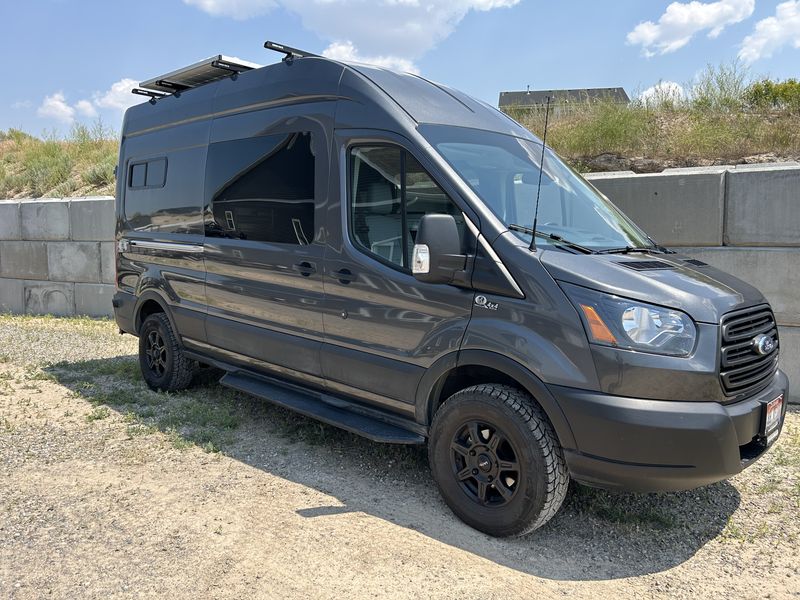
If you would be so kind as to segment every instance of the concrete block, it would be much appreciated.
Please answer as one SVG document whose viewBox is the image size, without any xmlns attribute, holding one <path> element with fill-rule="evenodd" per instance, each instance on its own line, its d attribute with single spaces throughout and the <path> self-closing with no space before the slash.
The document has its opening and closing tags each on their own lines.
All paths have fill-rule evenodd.
<svg viewBox="0 0 800 600">
<path fill-rule="evenodd" d="M 21 233 L 24 240 L 65 240 L 69 239 L 70 230 L 69 201 L 58 199 L 39 199 L 37 200 L 23 200 L 20 204 Z"/>
<path fill-rule="evenodd" d="M 24 312 L 23 280 L 17 279 L 10 279 L 2 278 L 0 281 L 0 313 L 5 313 L 20 314 Z"/>
<path fill-rule="evenodd" d="M 47 244 L 49 279 L 53 281 L 99 283 L 101 279 L 101 269 L 100 246 L 99 242 L 52 242 Z"/>
<path fill-rule="evenodd" d="M 47 243 L 43 242 L 19 241 L 0 242 L 0 276 L 9 278 L 28 279 L 48 279 Z"/>
<path fill-rule="evenodd" d="M 782 165 L 757 168 L 738 168 L 730 171 L 727 176 L 726 219 L 726 230 L 725 245 L 800 246 L 800 167 Z"/>
<path fill-rule="evenodd" d="M 0 201 L 0 240 L 17 240 L 21 239 L 20 213 L 20 208 L 19 201 L 11 200 Z"/>
<path fill-rule="evenodd" d="M 113 241 L 115 237 L 115 224 L 116 216 L 115 201 L 113 197 L 93 197 L 89 198 L 72 198 L 69 206 L 71 234 L 71 239 L 79 241 Z"/>
<path fill-rule="evenodd" d="M 800 404 L 800 328 L 796 327 L 780 327 L 779 332 L 781 357 L 780 358 L 780 367 L 787 375 L 789 379 L 789 403 Z"/>
<path fill-rule="evenodd" d="M 115 283 L 116 266 L 115 261 L 116 261 L 115 242 L 100 242 L 101 268 L 101 279 L 102 283 L 113 284 Z"/>
<path fill-rule="evenodd" d="M 75 314 L 74 283 L 62 283 L 27 281 L 24 284 L 24 295 L 25 313 L 30 314 L 50 314 L 58 316 L 67 316 Z"/>
<path fill-rule="evenodd" d="M 590 174 L 586 178 L 627 215 L 659 243 L 669 246 L 708 246 L 721 245 L 722 241 L 726 169 L 722 167 L 715 168 L 683 169 L 676 172 L 667 171 L 657 174 L 635 175 L 611 174 Z"/>
<path fill-rule="evenodd" d="M 114 285 L 98 284 L 75 283 L 75 314 L 94 317 L 113 316 L 112 298 L 114 293 Z"/>
<path fill-rule="evenodd" d="M 796 286 L 800 279 L 800 248 L 743 248 L 721 247 L 719 248 L 682 248 L 681 253 L 704 261 L 753 285 L 763 293 L 772 306 L 778 323 L 782 325 L 800 326 L 800 287 Z"/>
</svg>

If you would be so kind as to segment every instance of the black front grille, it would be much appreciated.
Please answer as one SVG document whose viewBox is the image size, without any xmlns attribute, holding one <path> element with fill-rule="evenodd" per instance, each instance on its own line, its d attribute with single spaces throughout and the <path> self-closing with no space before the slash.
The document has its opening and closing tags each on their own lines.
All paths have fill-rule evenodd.
<svg viewBox="0 0 800 600">
<path fill-rule="evenodd" d="M 722 332 L 720 374 L 723 388 L 727 394 L 734 395 L 753 390 L 767 381 L 774 373 L 777 367 L 779 354 L 778 345 L 778 329 L 772 312 L 769 307 L 764 305 L 729 313 L 723 317 L 721 325 Z M 772 337 L 775 343 L 772 351 L 766 354 L 761 354 L 756 350 L 755 338 L 762 334 Z"/>
</svg>

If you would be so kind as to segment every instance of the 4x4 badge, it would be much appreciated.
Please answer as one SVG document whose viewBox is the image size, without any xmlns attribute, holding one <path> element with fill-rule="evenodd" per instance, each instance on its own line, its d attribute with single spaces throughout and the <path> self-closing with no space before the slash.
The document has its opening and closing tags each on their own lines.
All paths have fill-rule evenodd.
<svg viewBox="0 0 800 600">
<path fill-rule="evenodd" d="M 499 304 L 494 302 L 489 301 L 486 296 L 482 295 L 477 295 L 474 300 L 475 304 L 480 307 L 486 309 L 495 311 L 499 308 Z"/>
</svg>

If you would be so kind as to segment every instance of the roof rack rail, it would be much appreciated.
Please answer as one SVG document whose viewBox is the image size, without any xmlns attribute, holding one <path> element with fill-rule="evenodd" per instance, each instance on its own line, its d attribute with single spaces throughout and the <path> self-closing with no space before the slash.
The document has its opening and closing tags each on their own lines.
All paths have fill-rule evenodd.
<svg viewBox="0 0 800 600">
<path fill-rule="evenodd" d="M 154 104 L 158 98 L 166 97 L 168 94 L 164 92 L 158 92 L 153 90 L 149 90 L 138 88 L 134 88 L 131 90 L 132 94 L 146 96 L 150 97 L 150 102 Z"/>
<path fill-rule="evenodd" d="M 319 57 L 319 55 L 308 52 L 295 48 L 274 42 L 270 41 L 266 41 L 264 44 L 265 49 L 276 51 L 285 55 L 284 60 L 291 60 L 295 58 L 312 57 Z"/>
<path fill-rule="evenodd" d="M 179 96 L 180 92 L 198 87 L 228 77 L 236 78 L 239 73 L 262 67 L 262 65 L 225 56 L 220 54 L 171 72 L 140 83 L 132 92 L 141 95 L 149 95 L 152 102 L 161 97 L 172 94 Z"/>
</svg>

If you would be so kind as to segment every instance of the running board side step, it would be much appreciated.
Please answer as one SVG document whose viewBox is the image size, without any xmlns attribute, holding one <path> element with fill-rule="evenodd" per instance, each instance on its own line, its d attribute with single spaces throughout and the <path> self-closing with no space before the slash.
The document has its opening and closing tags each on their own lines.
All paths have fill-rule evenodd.
<svg viewBox="0 0 800 600">
<path fill-rule="evenodd" d="M 411 445 L 424 443 L 425 439 L 422 435 L 382 421 L 378 419 L 327 403 L 310 393 L 284 386 L 239 372 L 225 374 L 220 380 L 221 384 L 232 389 L 249 394 L 277 405 L 361 436 L 376 442 Z"/>
</svg>

